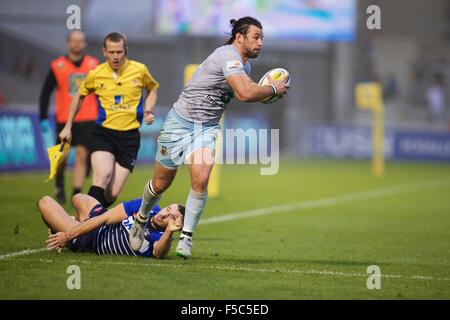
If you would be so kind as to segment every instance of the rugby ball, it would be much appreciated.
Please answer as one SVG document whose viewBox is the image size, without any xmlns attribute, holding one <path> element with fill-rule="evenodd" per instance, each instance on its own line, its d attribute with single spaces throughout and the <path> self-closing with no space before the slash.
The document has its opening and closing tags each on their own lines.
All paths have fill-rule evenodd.
<svg viewBox="0 0 450 320">
<path fill-rule="evenodd" d="M 290 76 L 288 71 L 286 69 L 282 68 L 276 68 L 269 70 L 260 80 L 258 84 L 261 85 L 269 85 L 268 77 L 270 76 L 272 79 L 277 80 L 285 79 L 284 81 L 288 87 L 289 85 L 290 87 L 291 81 Z M 273 95 L 261 101 L 263 103 L 273 103 L 279 100 L 279 96 L 277 95 Z"/>
</svg>

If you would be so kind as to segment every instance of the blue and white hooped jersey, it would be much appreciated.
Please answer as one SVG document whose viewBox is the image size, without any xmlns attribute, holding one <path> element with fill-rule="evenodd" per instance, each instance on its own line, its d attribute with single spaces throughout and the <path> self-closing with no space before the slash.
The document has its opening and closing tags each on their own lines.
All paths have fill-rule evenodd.
<svg viewBox="0 0 450 320">
<path fill-rule="evenodd" d="M 160 239 L 163 233 L 162 231 L 154 230 L 149 223 L 146 228 L 143 245 L 141 247 L 139 251 L 132 251 L 129 241 L 129 231 L 134 221 L 133 214 L 139 211 L 142 199 L 136 199 L 123 203 L 126 214 L 129 216 L 120 223 L 112 225 L 106 225 L 99 228 L 97 235 L 95 248 L 97 253 L 101 255 L 108 254 L 122 255 L 141 256 L 148 257 L 152 256 L 153 248 L 153 244 Z M 156 204 L 150 214 L 150 218 L 160 211 L 160 209 Z"/>
</svg>

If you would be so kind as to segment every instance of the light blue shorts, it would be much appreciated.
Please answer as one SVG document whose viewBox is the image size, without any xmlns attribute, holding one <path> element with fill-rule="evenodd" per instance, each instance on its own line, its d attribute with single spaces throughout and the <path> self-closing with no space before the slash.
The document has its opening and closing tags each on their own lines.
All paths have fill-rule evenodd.
<svg viewBox="0 0 450 320">
<path fill-rule="evenodd" d="M 216 136 L 220 129 L 220 124 L 204 124 L 197 122 L 190 122 L 182 118 L 176 112 L 173 107 L 169 112 L 160 132 L 157 143 L 157 149 L 156 160 L 163 166 L 170 169 L 175 169 L 179 166 L 187 162 L 188 157 L 195 151 L 200 148 L 208 148 L 214 151 L 216 143 Z"/>
</svg>

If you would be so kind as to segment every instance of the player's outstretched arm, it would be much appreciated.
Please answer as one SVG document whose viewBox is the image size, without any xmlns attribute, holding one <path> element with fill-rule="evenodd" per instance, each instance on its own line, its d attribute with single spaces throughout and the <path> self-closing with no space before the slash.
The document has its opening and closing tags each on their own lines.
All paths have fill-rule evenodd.
<svg viewBox="0 0 450 320">
<path fill-rule="evenodd" d="M 64 247 L 70 241 L 80 236 L 96 229 L 104 225 L 109 225 L 118 223 L 127 218 L 127 216 L 123 204 L 120 204 L 109 210 L 103 214 L 84 221 L 80 223 L 66 232 L 59 232 L 55 234 L 49 236 L 48 240 L 46 241 L 48 250 L 52 250 L 57 249 Z"/>
<path fill-rule="evenodd" d="M 270 97 L 275 94 L 282 96 L 286 93 L 286 89 L 284 81 L 268 80 L 273 85 L 259 85 L 252 80 L 248 75 L 241 73 L 237 74 L 232 74 L 227 77 L 227 81 L 234 92 L 236 96 L 240 101 L 247 102 L 254 102 L 263 100 Z"/>
<path fill-rule="evenodd" d="M 154 243 L 152 255 L 156 258 L 162 259 L 168 255 L 171 246 L 173 233 L 182 229 L 182 216 L 176 219 L 170 219 L 165 231 L 159 240 Z"/>
</svg>

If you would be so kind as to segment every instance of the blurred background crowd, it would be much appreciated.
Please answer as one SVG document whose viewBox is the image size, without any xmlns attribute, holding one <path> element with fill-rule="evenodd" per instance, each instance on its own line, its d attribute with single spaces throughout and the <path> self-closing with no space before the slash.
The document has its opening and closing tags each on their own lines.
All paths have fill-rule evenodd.
<svg viewBox="0 0 450 320">
<path fill-rule="evenodd" d="M 157 105 L 162 117 L 177 98 L 183 86 L 183 70 L 187 64 L 200 62 L 227 39 L 228 20 L 249 14 L 261 20 L 265 33 L 262 54 L 252 62 L 252 77 L 256 82 L 271 67 L 284 67 L 291 72 L 292 88 L 286 98 L 276 105 L 244 104 L 234 100 L 225 114 L 230 120 L 239 119 L 240 126 L 280 128 L 281 149 L 284 154 L 299 156 L 311 154 L 336 156 L 367 157 L 370 148 L 362 147 L 362 154 L 355 150 L 355 140 L 366 145 L 371 143 L 364 130 L 370 130 L 372 114 L 356 109 L 354 98 L 354 84 L 364 81 L 379 81 L 382 86 L 385 106 L 386 156 L 395 158 L 400 154 L 394 150 L 399 145 L 395 141 L 397 132 L 420 133 L 412 149 L 418 152 L 417 158 L 450 159 L 450 145 L 448 136 L 450 128 L 450 0 L 398 0 L 392 1 L 370 0 L 238 0 L 221 1 L 207 0 L 136 0 L 125 2 L 118 0 L 17 0 L 0 2 L 0 112 L 18 111 L 38 112 L 39 94 L 51 60 L 66 51 L 68 6 L 75 4 L 81 8 L 81 28 L 87 36 L 87 52 L 103 61 L 101 50 L 102 39 L 110 31 L 120 31 L 128 36 L 129 57 L 145 63 L 161 85 Z M 371 5 L 378 5 L 381 10 L 381 30 L 368 30 L 366 23 L 370 14 L 365 11 Z M 436 139 L 425 139 L 429 134 L 438 134 Z M 342 149 L 330 150 L 338 145 Z"/>
</svg>

